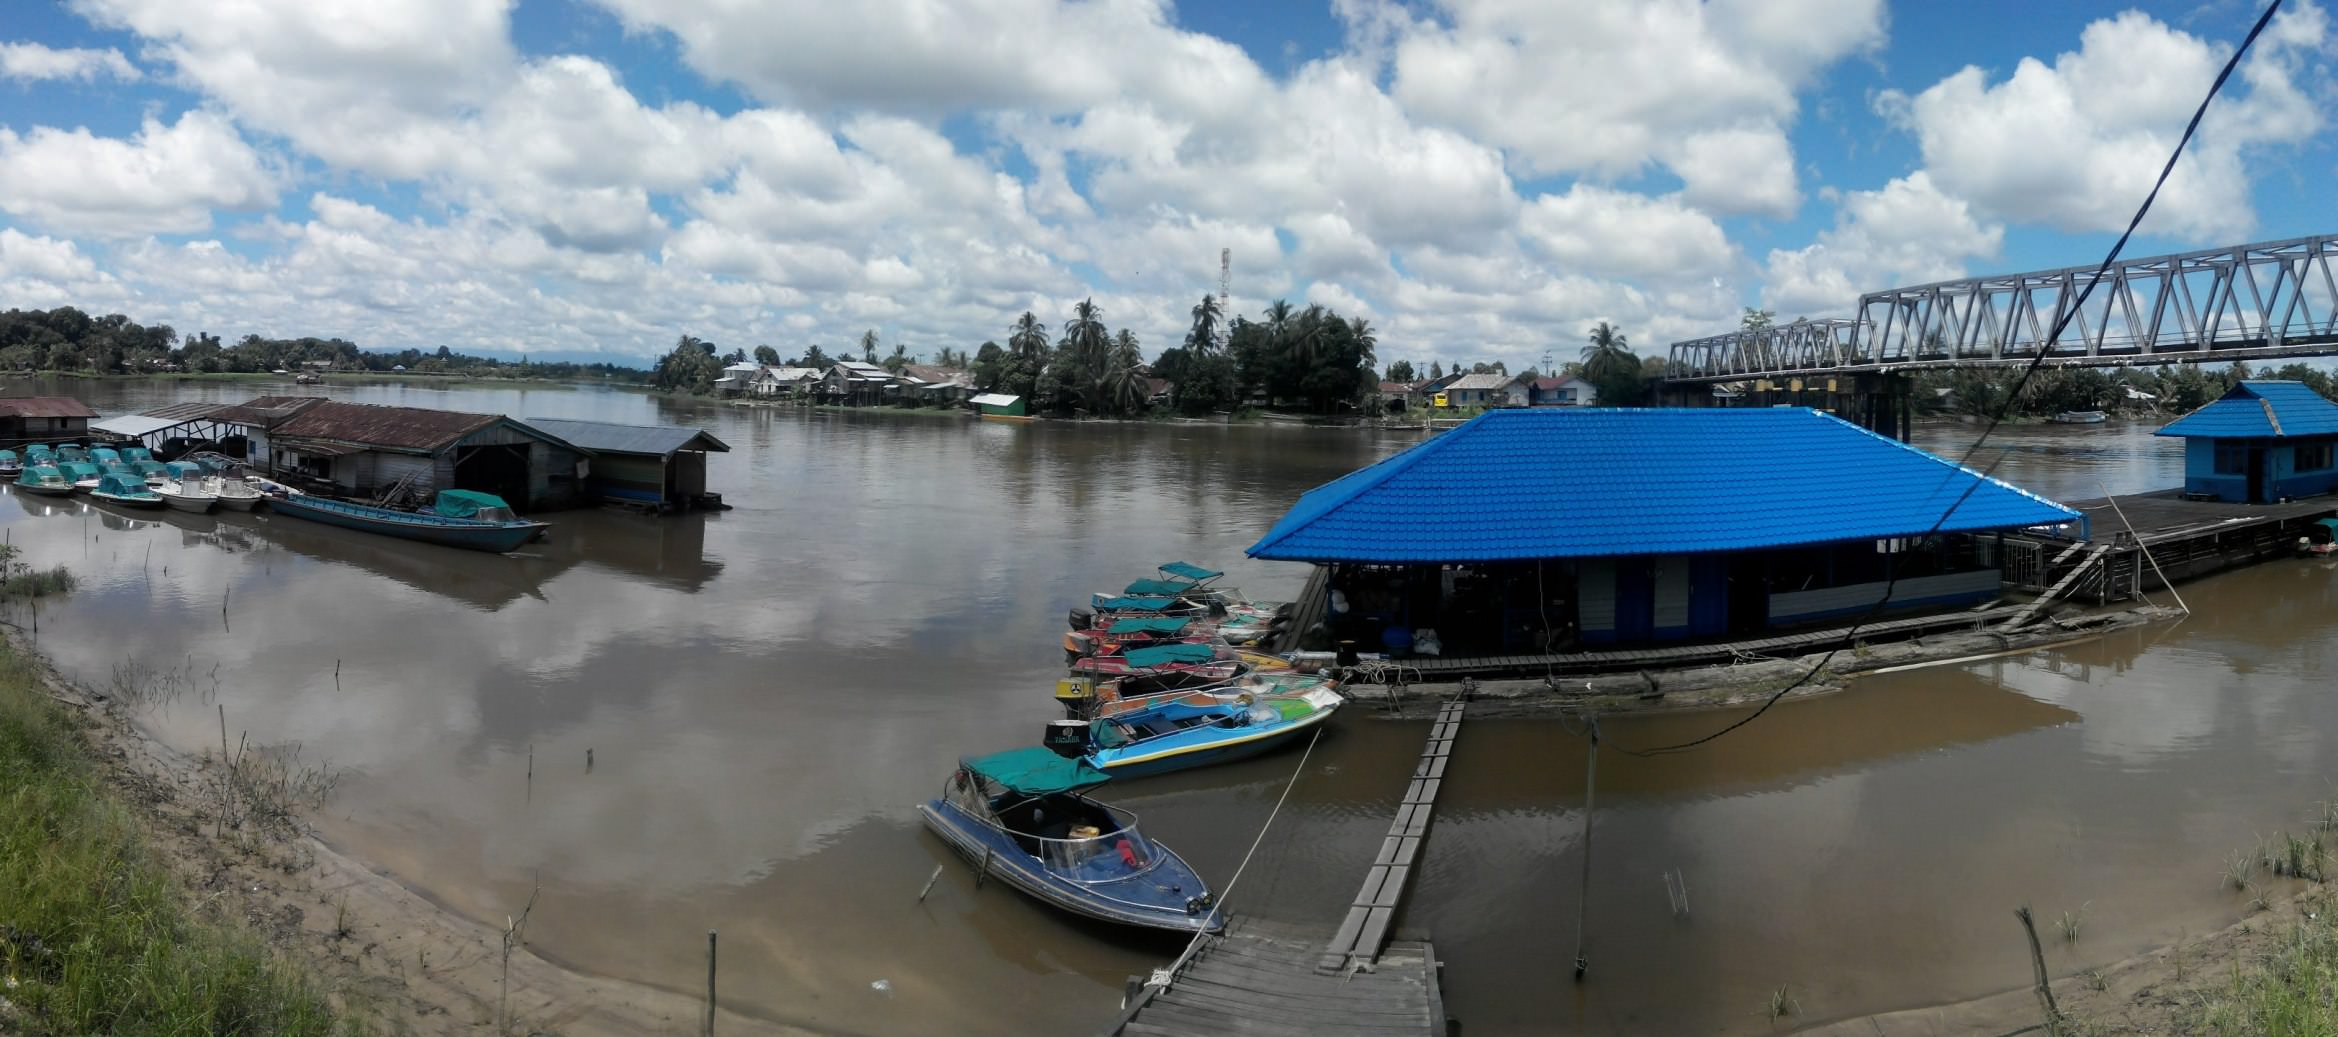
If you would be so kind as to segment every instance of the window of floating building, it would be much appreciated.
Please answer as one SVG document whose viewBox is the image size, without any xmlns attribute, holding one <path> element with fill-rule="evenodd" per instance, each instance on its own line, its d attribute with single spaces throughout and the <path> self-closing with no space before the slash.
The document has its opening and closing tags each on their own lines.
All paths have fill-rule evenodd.
<svg viewBox="0 0 2338 1037">
<path fill-rule="evenodd" d="M 2218 475 L 2247 475 L 2248 447 L 2238 445 L 2217 444 L 2214 451 L 2213 472 Z"/>
<path fill-rule="evenodd" d="M 2295 471 L 2304 472 L 2327 470 L 2334 466 L 2333 444 L 2325 442 L 2320 444 L 2302 445 L 2295 447 Z"/>
</svg>

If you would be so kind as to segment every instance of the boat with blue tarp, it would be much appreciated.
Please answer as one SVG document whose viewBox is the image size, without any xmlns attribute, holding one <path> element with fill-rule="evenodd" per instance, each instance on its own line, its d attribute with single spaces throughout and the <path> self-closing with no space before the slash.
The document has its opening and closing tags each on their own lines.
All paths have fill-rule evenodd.
<svg viewBox="0 0 2338 1037">
<path fill-rule="evenodd" d="M 51 496 L 71 496 L 76 489 L 72 480 L 66 477 L 57 466 L 44 464 L 35 464 L 24 468 L 14 483 L 22 491 L 38 495 Z"/>
<path fill-rule="evenodd" d="M 85 461 L 69 460 L 61 460 L 56 466 L 65 477 L 74 484 L 76 490 L 84 493 L 94 490 L 105 473 L 99 466 Z"/>
<path fill-rule="evenodd" d="M 985 876 L 998 879 L 1050 906 L 1093 919 L 1134 926 L 1181 931 L 1217 931 L 1223 923 L 1210 908 L 1215 898 L 1199 875 L 1171 849 L 1140 834 L 1135 813 L 1090 799 L 1085 792 L 1105 783 L 1111 777 L 1076 756 L 1065 756 L 1046 747 L 1028 747 L 961 760 L 940 796 L 917 808 L 926 825 Z"/>
<path fill-rule="evenodd" d="M 1195 694 L 1167 695 L 1088 721 L 1056 721 L 1051 727 L 1052 746 L 1062 753 L 1078 748 L 1088 765 L 1115 777 L 1141 777 L 1244 758 L 1281 746 L 1328 720 L 1346 700 L 1329 685 L 1284 692 L 1242 693 L 1227 697 Z"/>
<path fill-rule="evenodd" d="M 12 478 L 20 474 L 24 468 L 24 462 L 14 450 L 0 449 L 0 477 Z"/>
<path fill-rule="evenodd" d="M 90 496 L 96 500 L 127 507 L 154 509 L 163 507 L 165 503 L 161 496 L 134 474 L 108 473 L 101 477 L 96 487 L 90 491 Z"/>
<path fill-rule="evenodd" d="M 517 517 L 499 496 L 471 491 L 441 490 L 431 512 L 410 512 L 299 493 L 286 493 L 269 499 L 271 511 L 335 526 L 457 548 L 501 553 L 511 551 L 543 534 L 550 524 Z"/>
</svg>

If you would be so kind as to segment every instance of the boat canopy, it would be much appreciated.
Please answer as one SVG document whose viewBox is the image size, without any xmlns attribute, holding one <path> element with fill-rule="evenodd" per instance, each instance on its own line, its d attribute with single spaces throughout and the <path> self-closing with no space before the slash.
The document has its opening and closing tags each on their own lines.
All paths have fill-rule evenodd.
<svg viewBox="0 0 2338 1037">
<path fill-rule="evenodd" d="M 1193 622 L 1189 617 L 1137 617 L 1113 622 L 1109 630 L 1115 634 L 1178 634 Z"/>
<path fill-rule="evenodd" d="M 67 478 L 77 481 L 84 479 L 96 478 L 104 474 L 102 469 L 95 465 L 84 461 L 65 461 L 58 466 Z"/>
<path fill-rule="evenodd" d="M 25 446 L 25 451 L 30 454 L 50 454 L 55 452 L 49 444 L 41 443 L 33 443 Z"/>
<path fill-rule="evenodd" d="M 1097 609 L 1109 611 L 1162 611 L 1178 605 L 1178 601 L 1174 597 L 1160 596 L 1122 596 L 1116 597 L 1099 598 L 1094 604 Z"/>
<path fill-rule="evenodd" d="M 1191 590 L 1193 586 L 1187 582 L 1156 579 L 1139 579 L 1129 584 L 1124 590 L 1124 594 L 1135 596 L 1172 595 Z"/>
<path fill-rule="evenodd" d="M 151 451 L 145 447 L 133 446 L 120 447 L 120 452 L 125 459 L 135 463 L 153 460 Z"/>
<path fill-rule="evenodd" d="M 1122 654 L 1131 668 L 1146 668 L 1168 664 L 1208 662 L 1215 658 L 1215 649 L 1208 645 L 1194 644 L 1170 644 L 1129 650 Z"/>
<path fill-rule="evenodd" d="M 149 496 L 152 492 L 141 478 L 134 475 L 126 475 L 118 473 L 110 473 L 103 476 L 96 487 L 96 492 L 125 496 Z"/>
<path fill-rule="evenodd" d="M 189 478 L 200 478 L 207 473 L 207 469 L 199 463 L 184 461 L 168 462 L 164 467 L 165 471 L 174 479 L 185 480 Z"/>
<path fill-rule="evenodd" d="M 2338 518 L 2324 518 L 2319 520 L 2316 524 L 2324 528 L 2332 534 L 2334 538 L 2338 538 Z"/>
<path fill-rule="evenodd" d="M 505 500 L 495 495 L 482 492 L 457 489 L 439 490 L 433 509 L 439 516 L 457 518 L 470 518 L 485 517 L 480 513 L 500 509 L 505 515 L 495 517 L 508 517 L 512 509 Z"/>
<path fill-rule="evenodd" d="M 120 454 L 114 449 L 103 447 L 96 447 L 89 451 L 90 457 L 100 463 L 114 463 L 122 460 Z"/>
<path fill-rule="evenodd" d="M 6 449 L 0 449 L 0 461 L 13 461 L 19 459 L 15 451 Z"/>
<path fill-rule="evenodd" d="M 1109 780 L 1109 775 L 1087 763 L 1084 758 L 1066 758 L 1043 746 L 1031 746 L 961 760 L 961 766 L 983 778 L 1020 794 L 1034 796 L 1075 791 L 1100 785 Z"/>
<path fill-rule="evenodd" d="M 1183 561 L 1177 561 L 1160 566 L 1158 570 L 1169 576 L 1182 578 L 1197 584 L 1223 576 L 1224 572 L 1211 570 Z"/>
<path fill-rule="evenodd" d="M 21 474 L 18 481 L 28 485 L 37 485 L 45 480 L 54 479 L 62 479 L 63 475 L 56 466 L 35 464 L 26 467 Z"/>
</svg>

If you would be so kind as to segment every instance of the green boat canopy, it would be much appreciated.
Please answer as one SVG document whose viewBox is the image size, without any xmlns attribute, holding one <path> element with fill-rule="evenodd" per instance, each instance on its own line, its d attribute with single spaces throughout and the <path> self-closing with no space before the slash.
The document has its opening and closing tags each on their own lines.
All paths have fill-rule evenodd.
<svg viewBox="0 0 2338 1037">
<path fill-rule="evenodd" d="M 1109 611 L 1163 611 L 1172 607 L 1178 603 L 1174 597 L 1160 596 L 1123 596 L 1098 599 L 1094 604 L 1097 609 Z"/>
<path fill-rule="evenodd" d="M 143 480 L 134 474 L 130 475 L 110 473 L 103 476 L 96 488 L 97 492 L 120 496 L 143 497 L 155 496 Z"/>
<path fill-rule="evenodd" d="M 1194 644 L 1171 644 L 1125 651 L 1123 655 L 1131 668 L 1145 668 L 1176 663 L 1199 663 L 1215 659 L 1215 649 L 1208 645 Z"/>
<path fill-rule="evenodd" d="M 2338 518 L 2323 518 L 2316 523 L 2330 531 L 2334 537 L 2338 537 Z"/>
<path fill-rule="evenodd" d="M 1211 570 L 1184 561 L 1177 561 L 1160 566 L 1158 570 L 1170 576 L 1179 577 L 1197 583 L 1205 582 L 1223 576 L 1224 572 Z"/>
<path fill-rule="evenodd" d="M 439 516 L 455 518 L 476 518 L 482 510 L 499 509 L 508 512 L 512 510 L 505 500 L 495 495 L 482 492 L 457 489 L 439 490 L 433 509 Z"/>
<path fill-rule="evenodd" d="M 1157 595 L 1173 595 L 1193 589 L 1190 584 L 1178 581 L 1151 579 L 1141 579 L 1134 581 L 1125 588 L 1123 593 L 1134 596 Z"/>
<path fill-rule="evenodd" d="M 1192 619 L 1185 617 L 1137 617 L 1113 622 L 1108 631 L 1115 634 L 1178 634 L 1192 623 Z"/>
<path fill-rule="evenodd" d="M 1066 758 L 1042 746 L 1031 746 L 960 760 L 963 767 L 988 780 L 1018 793 L 1034 796 L 1073 791 L 1101 785 L 1110 779 L 1108 774 L 1088 764 L 1084 758 Z"/>
</svg>

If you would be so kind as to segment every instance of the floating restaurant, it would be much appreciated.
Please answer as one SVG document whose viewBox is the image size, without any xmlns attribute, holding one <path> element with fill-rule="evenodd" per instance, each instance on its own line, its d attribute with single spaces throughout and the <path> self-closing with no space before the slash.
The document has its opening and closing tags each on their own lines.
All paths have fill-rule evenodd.
<svg viewBox="0 0 2338 1037">
<path fill-rule="evenodd" d="M 1461 657 L 1566 652 L 1580 647 L 1719 640 L 1888 610 L 1953 608 L 1997 598 L 2001 590 L 1999 538 L 2009 531 L 2084 523 L 2077 511 L 1810 409 L 1555 409 L 1495 411 L 1308 493 L 1247 553 L 1256 558 L 1314 562 L 1320 567 L 1300 614 L 1315 648 L 1348 641 L 1364 652 Z"/>
<path fill-rule="evenodd" d="M 270 470 L 340 495 L 376 498 L 398 494 L 425 497 L 441 489 L 461 489 L 492 493 L 522 510 L 545 510 L 582 502 L 588 454 L 558 437 L 506 416 L 329 401 L 310 404 L 266 430 Z"/>
<path fill-rule="evenodd" d="M 695 506 L 720 505 L 719 496 L 708 495 L 705 468 L 708 452 L 729 452 L 728 444 L 701 429 L 675 426 L 641 426 L 603 422 L 530 417 L 525 422 L 593 455 L 593 461 L 586 482 L 586 492 L 593 500 L 672 511 Z"/>
</svg>

